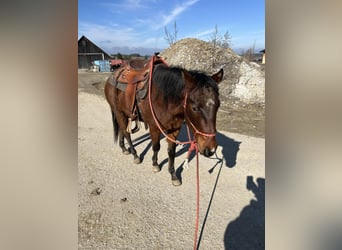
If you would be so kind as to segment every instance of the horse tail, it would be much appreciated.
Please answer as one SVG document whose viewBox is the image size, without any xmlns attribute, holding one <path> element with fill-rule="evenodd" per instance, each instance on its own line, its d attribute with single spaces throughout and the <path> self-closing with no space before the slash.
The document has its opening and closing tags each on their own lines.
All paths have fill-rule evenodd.
<svg viewBox="0 0 342 250">
<path fill-rule="evenodd" d="M 106 81 L 104 89 L 105 96 L 107 101 L 110 106 L 111 111 L 112 115 L 112 119 L 114 134 L 114 144 L 118 143 L 117 142 L 119 131 L 119 127 L 118 123 L 117 118 L 114 111 L 116 110 L 115 105 L 115 87 L 113 83 L 113 74 L 111 74 L 109 78 Z"/>
<path fill-rule="evenodd" d="M 112 120 L 113 124 L 114 136 L 114 143 L 117 143 L 119 131 L 119 125 L 114 112 L 112 110 Z"/>
</svg>

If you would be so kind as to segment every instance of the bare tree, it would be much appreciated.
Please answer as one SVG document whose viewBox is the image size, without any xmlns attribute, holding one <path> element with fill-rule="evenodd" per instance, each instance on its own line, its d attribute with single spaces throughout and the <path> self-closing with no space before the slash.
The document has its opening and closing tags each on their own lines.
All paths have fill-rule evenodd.
<svg viewBox="0 0 342 250">
<path fill-rule="evenodd" d="M 209 40 L 210 44 L 211 42 L 214 47 L 230 48 L 231 46 L 231 37 L 228 31 L 227 30 L 223 36 L 219 33 L 217 25 L 216 24 L 213 32 Z"/>
<path fill-rule="evenodd" d="M 209 41 L 212 45 L 212 67 L 216 67 L 217 65 L 221 60 L 222 55 L 219 52 L 220 48 L 230 48 L 231 44 L 231 37 L 228 32 L 228 30 L 222 37 L 219 33 L 218 29 L 217 24 L 216 24 L 213 32 L 209 40 Z"/>
<path fill-rule="evenodd" d="M 177 40 L 177 35 L 178 31 L 176 21 L 174 22 L 174 26 L 173 33 L 171 34 L 165 25 L 165 28 L 164 26 L 165 35 L 164 39 L 168 42 L 169 46 L 172 46 Z"/>
<path fill-rule="evenodd" d="M 248 61 L 252 61 L 254 59 L 255 51 L 255 41 L 254 41 L 253 45 L 249 47 L 246 51 L 243 51 L 242 55 L 244 59 L 246 59 Z"/>
<path fill-rule="evenodd" d="M 224 48 L 230 48 L 231 46 L 231 37 L 228 31 L 227 30 L 225 34 L 224 34 L 222 39 L 221 40 L 220 46 Z"/>
</svg>

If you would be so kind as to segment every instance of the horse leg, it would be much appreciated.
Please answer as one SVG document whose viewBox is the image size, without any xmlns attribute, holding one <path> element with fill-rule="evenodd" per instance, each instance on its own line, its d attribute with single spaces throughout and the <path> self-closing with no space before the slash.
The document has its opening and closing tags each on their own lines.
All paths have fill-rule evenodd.
<svg viewBox="0 0 342 250">
<path fill-rule="evenodd" d="M 158 153 L 160 149 L 160 134 L 158 129 L 154 130 L 151 129 L 153 128 L 150 128 L 150 133 L 152 144 L 153 155 L 152 158 L 152 168 L 153 172 L 159 172 L 161 169 L 158 163 Z M 154 131 L 158 131 L 156 132 L 152 132 Z"/>
<path fill-rule="evenodd" d="M 114 111 L 112 111 L 112 117 L 114 132 L 114 144 L 116 144 L 118 138 L 119 140 L 119 145 L 122 150 L 123 154 L 127 155 L 131 153 L 127 150 L 127 149 L 124 144 L 124 137 L 122 132 L 120 128 L 119 127 L 118 121 L 115 115 Z"/>
<path fill-rule="evenodd" d="M 123 154 L 127 155 L 131 153 L 130 152 L 125 146 L 124 141 L 124 136 L 121 130 L 119 132 L 119 145 L 122 150 Z"/>
<path fill-rule="evenodd" d="M 134 163 L 139 164 L 141 163 L 140 157 L 137 154 L 137 152 L 134 147 L 132 142 L 130 134 L 128 132 L 124 131 L 125 132 L 122 132 L 128 143 L 130 148 L 130 152 L 131 152 L 134 158 Z"/>
<path fill-rule="evenodd" d="M 177 186 L 181 185 L 181 183 L 180 179 L 176 176 L 176 172 L 174 166 L 175 155 L 176 147 L 176 143 L 172 142 L 169 141 L 168 144 L 168 150 L 167 148 L 169 158 L 168 163 L 168 168 L 169 172 L 171 175 L 172 184 L 175 186 Z"/>
<path fill-rule="evenodd" d="M 130 134 L 126 130 L 128 123 L 128 119 L 122 111 L 117 113 L 117 120 L 119 124 L 120 128 L 119 135 L 119 144 L 121 148 L 123 153 L 126 154 L 132 153 L 132 154 L 134 158 L 134 163 L 138 164 L 142 162 L 141 161 L 137 154 L 137 153 L 133 145 Z M 124 144 L 124 140 L 125 138 L 130 148 L 130 151 L 128 151 Z"/>
<path fill-rule="evenodd" d="M 107 81 L 105 87 L 105 94 L 107 101 L 110 105 L 112 110 L 112 117 L 114 129 L 114 143 L 119 136 L 119 145 L 125 155 L 130 153 L 127 149 L 124 144 L 124 137 L 125 137 L 131 149 L 131 154 L 132 152 L 134 159 L 134 163 L 140 164 L 141 161 L 137 154 L 137 153 L 133 146 L 131 139 L 130 134 L 125 131 L 127 127 L 128 123 L 128 119 L 124 112 L 120 109 L 121 105 L 117 105 L 120 100 L 122 100 L 123 92 L 117 89 L 111 84 Z"/>
</svg>

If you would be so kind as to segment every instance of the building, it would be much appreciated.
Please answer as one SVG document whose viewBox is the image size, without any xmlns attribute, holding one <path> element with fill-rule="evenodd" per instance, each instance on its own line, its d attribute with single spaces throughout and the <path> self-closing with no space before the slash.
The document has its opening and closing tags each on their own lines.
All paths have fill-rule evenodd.
<svg viewBox="0 0 342 250">
<path fill-rule="evenodd" d="M 263 53 L 262 60 L 262 64 L 265 64 L 266 63 L 265 59 L 266 61 L 265 50 L 266 49 L 264 49 L 259 52 Z"/>
<path fill-rule="evenodd" d="M 111 60 L 112 58 L 109 54 L 104 51 L 95 44 L 89 40 L 89 39 L 84 36 L 82 36 L 78 41 L 78 68 L 81 69 L 88 69 L 92 66 L 92 62 L 98 60 Z"/>
</svg>

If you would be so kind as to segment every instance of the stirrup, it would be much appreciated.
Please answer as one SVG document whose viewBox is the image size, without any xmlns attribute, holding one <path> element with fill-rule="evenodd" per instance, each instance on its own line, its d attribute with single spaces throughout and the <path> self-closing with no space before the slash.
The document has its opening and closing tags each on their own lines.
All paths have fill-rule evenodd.
<svg viewBox="0 0 342 250">
<path fill-rule="evenodd" d="M 130 118 L 128 118 L 128 123 L 126 131 L 131 134 L 138 132 L 140 129 L 140 123 L 138 118 L 134 120 L 135 124 L 135 126 L 132 130 L 132 119 Z"/>
</svg>

